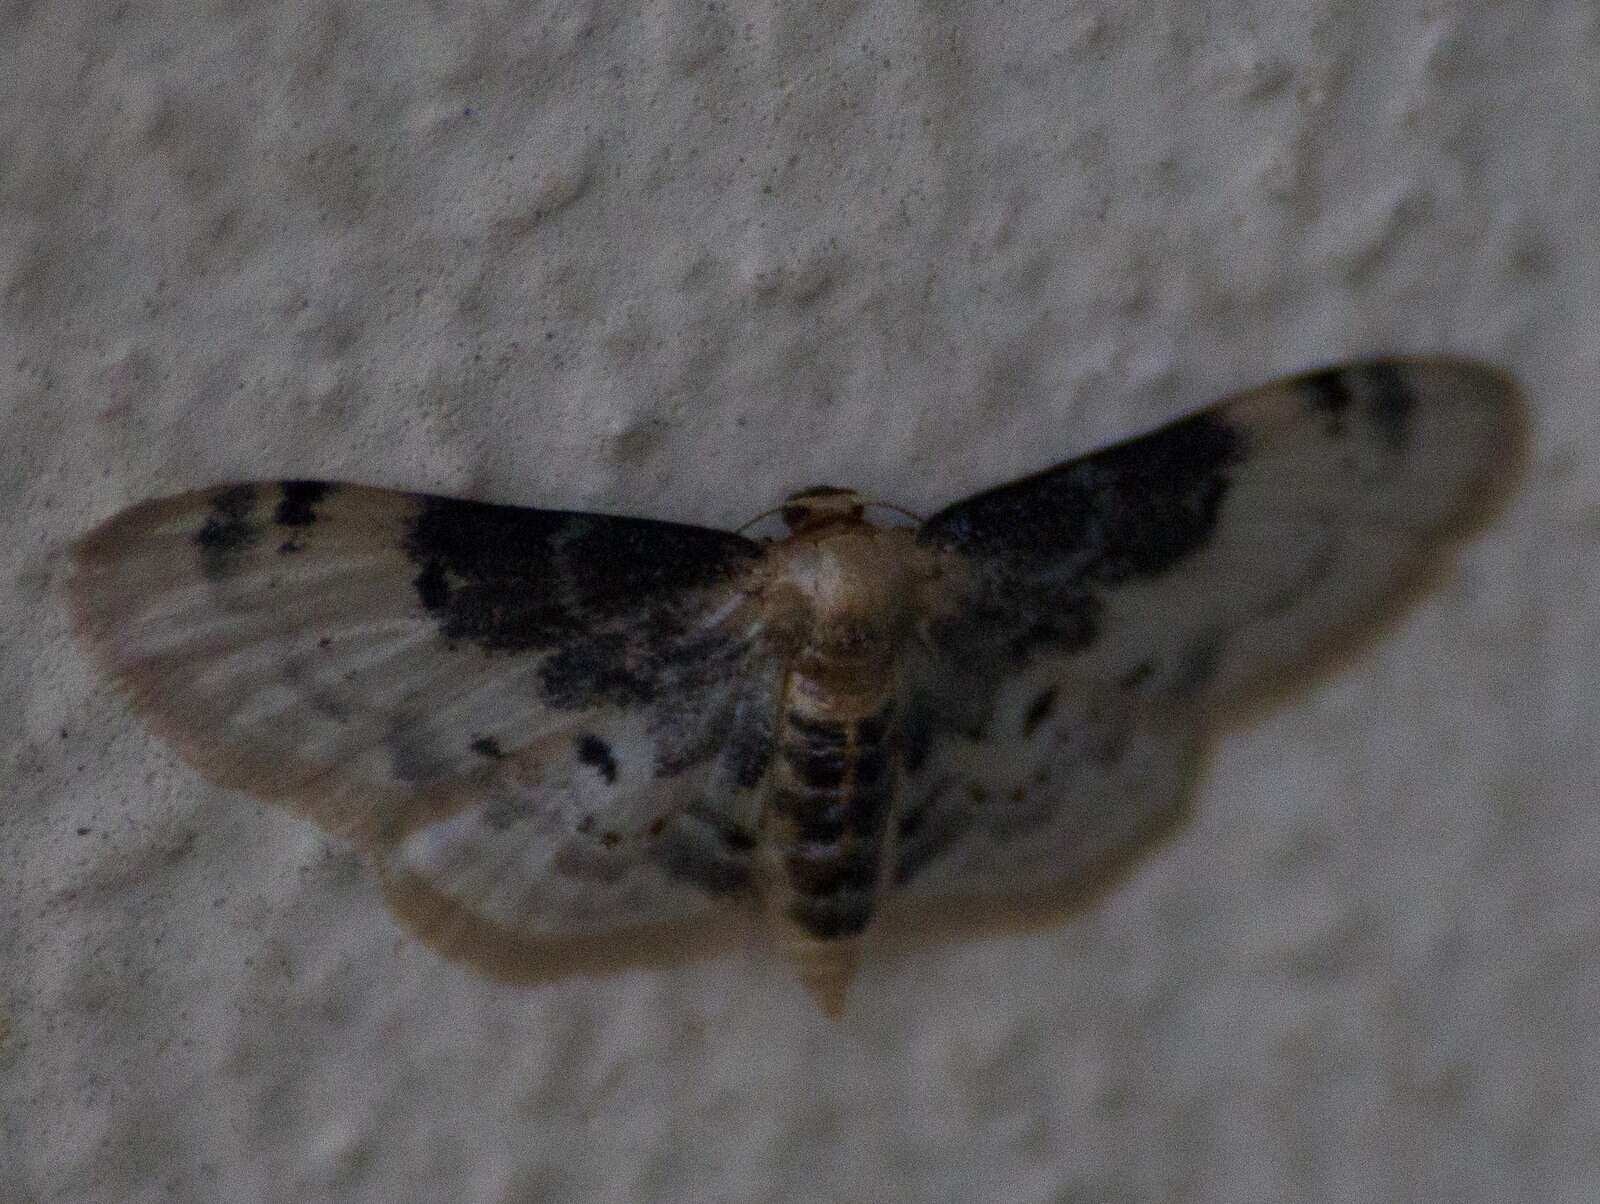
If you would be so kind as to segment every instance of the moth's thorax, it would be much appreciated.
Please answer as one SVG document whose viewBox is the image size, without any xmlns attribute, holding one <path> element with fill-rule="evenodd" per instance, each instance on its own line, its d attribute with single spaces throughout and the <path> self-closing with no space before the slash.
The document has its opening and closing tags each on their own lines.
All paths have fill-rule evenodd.
<svg viewBox="0 0 1600 1204">
<path fill-rule="evenodd" d="M 882 529 L 857 520 L 835 522 L 815 531 L 790 537 L 774 546 L 768 600 L 774 622 L 809 659 L 830 662 L 842 670 L 853 664 L 880 666 L 892 658 L 915 610 L 916 600 L 925 580 L 922 561 L 910 532 L 902 529 Z"/>
</svg>

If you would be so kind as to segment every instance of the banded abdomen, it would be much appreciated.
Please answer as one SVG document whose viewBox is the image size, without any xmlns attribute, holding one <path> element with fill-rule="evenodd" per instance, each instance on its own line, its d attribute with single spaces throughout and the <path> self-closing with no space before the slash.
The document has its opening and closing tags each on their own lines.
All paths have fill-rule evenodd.
<svg viewBox="0 0 1600 1204">
<path fill-rule="evenodd" d="M 759 881 L 767 912 L 823 1009 L 836 1015 L 858 958 L 861 936 L 874 914 L 888 863 L 898 762 L 896 709 L 902 648 L 917 608 L 914 601 L 931 574 L 908 531 L 879 529 L 862 520 L 860 499 L 838 490 L 810 491 L 784 513 L 793 535 L 773 548 L 763 599 L 775 651 L 787 666 L 776 713 L 776 737 L 758 843 Z"/>
<path fill-rule="evenodd" d="M 886 843 L 896 770 L 892 754 L 893 712 L 892 674 L 851 672 L 852 666 L 801 666 L 791 671 L 782 700 L 777 751 L 761 839 L 767 867 L 765 886 L 768 905 L 799 961 L 803 977 L 827 1007 L 844 990 L 855 964 L 857 939 L 871 920 L 888 851 Z"/>
</svg>

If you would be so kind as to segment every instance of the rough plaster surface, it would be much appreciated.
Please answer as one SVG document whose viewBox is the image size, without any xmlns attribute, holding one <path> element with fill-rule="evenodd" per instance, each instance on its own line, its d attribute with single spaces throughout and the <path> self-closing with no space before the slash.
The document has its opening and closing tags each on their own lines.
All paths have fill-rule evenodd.
<svg viewBox="0 0 1600 1204">
<path fill-rule="evenodd" d="M 1600 17 L 1590 1 L 1466 2 L 696 3 L 122 5 L 18 0 L 0 7 L 0 616 L 0 1199 L 8 1201 L 610 1201 L 1593 1200 L 1600 1187 L 1600 917 L 1599 693 Z M 481 981 L 401 935 L 355 855 L 281 813 L 208 786 L 143 731 L 69 641 L 59 591 L 68 538 L 137 498 L 233 477 L 322 476 L 735 526 L 798 485 L 840 482 L 924 510 L 1295 368 L 1384 351 L 1476 353 L 1512 368 L 1529 392 L 1536 444 L 1525 487 L 1418 610 L 1344 669 L 1222 741 L 1189 825 L 1095 908 L 1042 930 L 894 954 L 865 967 L 842 1022 L 825 1021 L 766 951 L 521 991 Z"/>
</svg>

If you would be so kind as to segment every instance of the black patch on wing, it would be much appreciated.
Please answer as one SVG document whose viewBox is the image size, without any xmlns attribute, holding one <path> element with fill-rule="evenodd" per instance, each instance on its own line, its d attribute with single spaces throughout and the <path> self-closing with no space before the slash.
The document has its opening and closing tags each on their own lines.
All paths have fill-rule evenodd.
<svg viewBox="0 0 1600 1204">
<path fill-rule="evenodd" d="M 261 526 L 252 517 L 256 494 L 255 486 L 244 484 L 221 489 L 212 495 L 210 512 L 193 540 L 200 552 L 202 574 L 208 580 L 216 580 L 229 574 L 242 553 L 261 539 Z"/>
<path fill-rule="evenodd" d="M 287 529 L 287 536 L 278 547 L 279 554 L 286 555 L 304 551 L 306 530 L 317 522 L 316 505 L 337 487 L 326 483 L 313 481 L 285 481 L 279 483 L 280 498 L 273 517 L 274 524 Z"/>
<path fill-rule="evenodd" d="M 1361 371 L 1368 395 L 1367 410 L 1369 420 L 1393 450 L 1403 450 L 1409 441 L 1412 412 L 1417 400 L 1415 392 L 1406 381 L 1404 368 L 1388 363 L 1376 363 Z"/>
<path fill-rule="evenodd" d="M 415 583 L 420 598 L 448 638 L 471 642 L 488 651 L 521 651 L 546 648 L 619 618 L 649 609 L 653 601 L 721 583 L 760 554 L 758 545 L 734 534 L 678 524 L 569 512 L 533 509 L 427 496 L 405 540 L 405 550 L 419 570 Z"/>
<path fill-rule="evenodd" d="M 1380 361 L 1368 364 L 1323 370 L 1300 378 L 1296 383 L 1313 409 L 1325 416 L 1325 430 L 1331 438 L 1343 438 L 1347 432 L 1346 417 L 1359 398 L 1363 417 L 1393 450 L 1403 450 L 1409 440 L 1411 416 L 1416 402 L 1416 394 L 1407 383 L 1404 365 Z"/>
<path fill-rule="evenodd" d="M 280 482 L 280 499 L 276 508 L 273 521 L 280 525 L 292 527 L 304 527 L 312 525 L 317 521 L 316 506 L 337 488 L 325 482 L 300 480 Z"/>
<path fill-rule="evenodd" d="M 1347 385 L 1347 371 L 1340 369 L 1329 369 L 1309 374 L 1299 379 L 1298 385 L 1312 409 L 1324 415 L 1326 433 L 1332 438 L 1342 438 L 1345 433 L 1345 414 L 1354 398 Z"/>
<path fill-rule="evenodd" d="M 1230 481 L 1230 470 L 1245 455 L 1244 434 L 1218 413 L 1203 412 L 1131 441 L 957 503 L 929 519 L 919 532 L 918 542 L 962 553 L 985 579 L 982 600 L 933 632 L 934 644 L 1021 658 L 1042 645 L 1068 652 L 1085 649 L 1098 639 L 1101 605 L 1096 591 L 1133 579 L 1160 576 L 1211 540 Z"/>
<path fill-rule="evenodd" d="M 1144 436 L 957 503 L 929 519 L 919 532 L 919 542 L 958 549 L 966 554 L 1037 569 L 1079 561 L 1078 576 L 1104 585 L 1161 574 L 1210 539 L 1229 480 L 1228 472 L 1242 452 L 1242 434 L 1221 416 L 1207 411 Z"/>
<path fill-rule="evenodd" d="M 1039 693 L 1032 702 L 1023 718 L 1021 731 L 1024 736 L 1031 736 L 1040 724 L 1048 717 L 1055 707 L 1059 692 L 1058 686 L 1050 686 Z"/>
<path fill-rule="evenodd" d="M 655 697 L 656 676 L 629 654 L 636 640 L 627 632 L 602 632 L 575 638 L 553 650 L 539 667 L 544 699 L 553 707 L 560 709 L 578 709 L 601 702 L 627 707 L 648 703 Z"/>
<path fill-rule="evenodd" d="M 419 600 L 448 640 L 467 642 L 489 652 L 547 652 L 538 667 L 543 700 L 553 708 L 572 710 L 599 705 L 634 706 L 655 702 L 662 691 L 687 695 L 739 673 L 745 648 L 725 631 L 704 627 L 701 591 L 727 583 L 762 554 L 758 545 L 737 535 L 678 524 L 425 497 L 403 545 L 418 571 L 413 583 Z M 678 770 L 711 753 L 711 744 L 687 760 L 666 762 Z"/>
<path fill-rule="evenodd" d="M 580 762 L 597 770 L 604 781 L 608 784 L 615 784 L 619 770 L 611 746 L 598 736 L 587 733 L 577 738 L 576 749 Z"/>
<path fill-rule="evenodd" d="M 689 693 L 725 680 L 740 671 L 746 648 L 719 631 L 695 633 L 691 630 L 692 616 L 675 612 L 665 603 L 657 613 L 637 625 L 619 624 L 614 630 L 586 633 L 572 637 L 549 653 L 539 670 L 544 700 L 556 709 L 576 709 L 601 704 L 628 707 L 654 702 L 663 689 Z"/>
<path fill-rule="evenodd" d="M 472 751 L 490 760 L 500 760 L 504 758 L 505 754 L 500 744 L 494 737 L 480 736 L 473 739 L 469 746 Z"/>
</svg>

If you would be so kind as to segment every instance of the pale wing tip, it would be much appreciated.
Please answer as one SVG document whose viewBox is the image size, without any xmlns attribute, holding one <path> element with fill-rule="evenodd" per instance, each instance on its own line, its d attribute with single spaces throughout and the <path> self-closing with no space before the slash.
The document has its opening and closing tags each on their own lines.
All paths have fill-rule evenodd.
<svg viewBox="0 0 1600 1204">
<path fill-rule="evenodd" d="M 60 585 L 73 635 L 85 646 L 94 650 L 110 627 L 108 613 L 115 596 L 116 530 L 126 511 L 113 516 L 70 541 L 66 547 L 68 571 Z"/>
<path fill-rule="evenodd" d="M 1427 530 L 1446 542 L 1469 535 L 1495 516 L 1524 476 L 1529 458 L 1529 413 L 1522 390 L 1508 370 L 1483 360 L 1451 356 L 1381 356 L 1359 361 L 1328 365 L 1295 374 L 1252 395 L 1252 412 L 1266 425 L 1279 420 L 1284 390 L 1322 411 L 1338 411 L 1361 400 L 1371 432 L 1414 457 L 1413 464 L 1425 470 L 1440 506 Z"/>
<path fill-rule="evenodd" d="M 62 586 L 74 637 L 93 649 L 109 636 L 115 636 L 118 617 L 125 611 L 128 565 L 149 550 L 150 537 L 157 535 L 171 536 L 171 530 L 163 530 L 163 518 L 189 510 L 194 503 L 195 493 L 183 493 L 140 502 L 116 512 L 66 543 L 68 572 Z M 107 671 L 114 671 L 114 666 L 106 665 Z"/>
<path fill-rule="evenodd" d="M 1379 359 L 1329 370 L 1340 371 L 1382 368 L 1399 369 L 1420 401 L 1420 421 L 1431 425 L 1421 432 L 1421 446 L 1437 451 L 1441 446 L 1453 453 L 1439 458 L 1460 470 L 1440 480 L 1439 506 L 1411 533 L 1423 541 L 1405 567 L 1348 620 L 1329 627 L 1300 654 L 1262 677 L 1232 683 L 1231 688 L 1213 696 L 1218 709 L 1217 723 L 1236 722 L 1261 713 L 1307 680 L 1336 670 L 1432 588 L 1461 545 L 1497 519 L 1524 478 L 1530 455 L 1531 436 L 1529 411 L 1517 381 L 1501 367 L 1470 359 L 1432 357 Z M 1312 372 L 1292 384 L 1318 375 Z"/>
<path fill-rule="evenodd" d="M 204 490 L 144 500 L 113 513 L 66 543 L 66 553 L 70 571 L 64 584 L 78 634 L 84 635 L 86 622 L 91 626 L 98 604 L 115 601 L 118 574 L 130 560 L 148 551 L 152 538 L 171 538 L 177 533 L 170 524 L 173 517 L 192 513 L 197 498 L 214 491 Z"/>
<path fill-rule="evenodd" d="M 1463 358 L 1420 358 L 1389 361 L 1404 372 L 1434 419 L 1443 424 L 1470 412 L 1477 416 L 1475 428 L 1460 435 L 1467 443 L 1464 459 L 1467 468 L 1459 485 L 1460 506 L 1437 534 L 1447 544 L 1464 538 L 1483 528 L 1499 514 L 1527 473 L 1531 444 L 1531 423 L 1524 393 L 1509 371 L 1487 362 Z"/>
<path fill-rule="evenodd" d="M 116 511 L 71 541 L 68 550 L 74 562 L 89 562 L 114 559 L 119 550 L 127 546 L 133 536 L 143 534 L 172 534 L 166 527 L 172 516 L 194 513 L 199 503 L 227 485 L 141 500 Z"/>
</svg>

